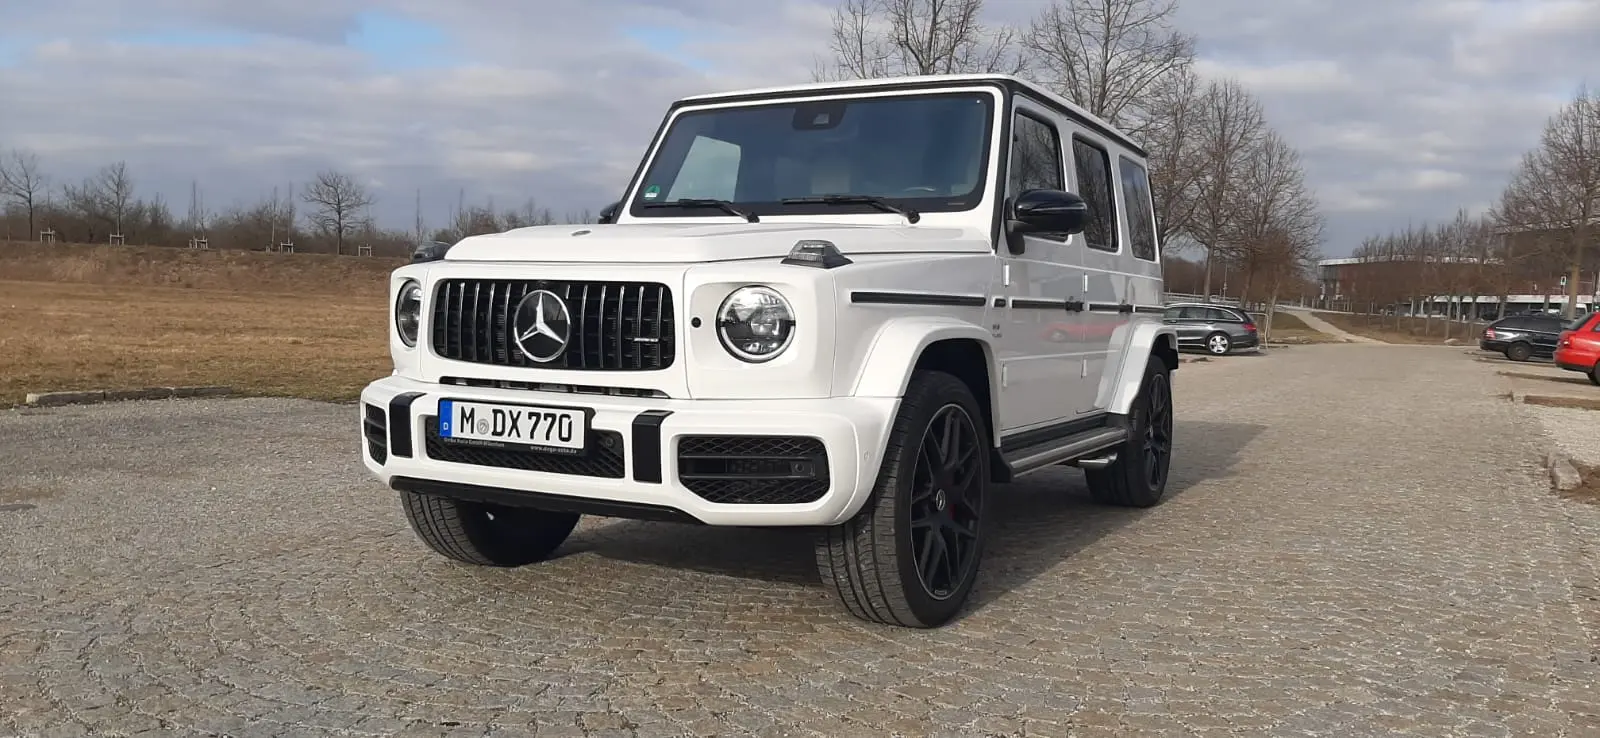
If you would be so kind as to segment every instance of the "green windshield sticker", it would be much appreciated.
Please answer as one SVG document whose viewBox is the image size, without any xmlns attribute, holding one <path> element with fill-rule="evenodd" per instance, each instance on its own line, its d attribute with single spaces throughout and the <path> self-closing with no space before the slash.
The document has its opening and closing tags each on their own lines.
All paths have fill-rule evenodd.
<svg viewBox="0 0 1600 738">
<path fill-rule="evenodd" d="M 644 199 L 656 199 L 660 194 L 660 189 L 659 185 L 651 185 L 644 191 Z"/>
</svg>

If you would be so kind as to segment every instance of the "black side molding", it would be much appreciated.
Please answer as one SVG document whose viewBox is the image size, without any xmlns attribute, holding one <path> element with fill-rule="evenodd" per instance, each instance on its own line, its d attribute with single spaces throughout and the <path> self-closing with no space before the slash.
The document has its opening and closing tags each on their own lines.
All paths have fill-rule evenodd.
<svg viewBox="0 0 1600 738">
<path fill-rule="evenodd" d="M 627 519 L 683 523 L 701 525 L 702 521 L 683 511 L 669 506 L 583 498 L 538 492 L 529 492 L 455 483 L 425 480 L 406 477 L 394 477 L 389 486 L 396 491 L 421 493 L 447 498 L 542 510 Z"/>
<path fill-rule="evenodd" d="M 662 426 L 666 418 L 671 415 L 671 411 L 659 410 L 650 410 L 641 413 L 635 417 L 632 423 L 632 453 L 633 479 L 638 482 L 647 483 L 663 483 L 663 466 L 661 452 Z"/>
<path fill-rule="evenodd" d="M 961 295 L 940 293 L 915 293 L 856 291 L 851 293 L 851 303 L 862 304 L 905 305 L 928 306 L 958 306 L 983 307 L 988 303 L 984 296 Z"/>
<path fill-rule="evenodd" d="M 421 392 L 407 392 L 395 396 L 390 400 L 388 409 L 389 455 L 405 458 L 413 457 L 413 452 L 411 407 L 415 400 L 423 396 Z"/>
</svg>

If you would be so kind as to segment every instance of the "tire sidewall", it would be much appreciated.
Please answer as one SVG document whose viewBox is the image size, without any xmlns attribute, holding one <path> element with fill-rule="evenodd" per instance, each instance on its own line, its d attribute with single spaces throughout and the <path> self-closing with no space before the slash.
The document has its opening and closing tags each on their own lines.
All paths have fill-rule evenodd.
<svg viewBox="0 0 1600 738">
<path fill-rule="evenodd" d="M 1532 352 L 1531 347 L 1521 343 L 1516 343 L 1507 349 L 1506 354 L 1507 358 L 1516 361 L 1527 361 L 1531 356 Z"/>
<path fill-rule="evenodd" d="M 912 564 L 900 568 L 900 582 L 908 602 L 916 612 L 934 612 L 936 620 L 946 620 L 962 607 L 976 579 L 976 570 L 980 568 L 989 525 L 991 503 L 987 481 L 990 477 L 990 430 L 986 426 L 976 400 L 963 383 L 947 375 L 931 375 L 915 412 L 901 428 L 913 436 L 900 445 L 901 453 L 896 460 L 898 487 L 893 492 L 893 512 L 896 556 Z M 970 417 L 979 439 L 980 480 L 985 480 L 980 497 L 979 533 L 974 556 L 961 585 L 946 598 L 938 599 L 927 592 L 918 573 L 910 519 L 915 467 L 923 436 L 939 411 L 949 404 L 960 405 Z"/>
</svg>

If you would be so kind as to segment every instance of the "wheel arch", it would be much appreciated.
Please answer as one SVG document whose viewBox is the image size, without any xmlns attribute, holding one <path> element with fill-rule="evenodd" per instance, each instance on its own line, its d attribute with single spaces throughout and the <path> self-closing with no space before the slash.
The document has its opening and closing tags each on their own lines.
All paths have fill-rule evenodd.
<svg viewBox="0 0 1600 738">
<path fill-rule="evenodd" d="M 908 318 L 891 321 L 881 329 L 868 354 L 850 394 L 860 397 L 903 397 L 913 375 L 919 370 L 934 368 L 950 373 L 968 386 L 977 400 L 989 430 L 991 444 L 997 444 L 1000 432 L 997 402 L 999 395 L 998 374 L 989 334 L 977 325 L 949 318 Z"/>
<path fill-rule="evenodd" d="M 1103 406 L 1112 414 L 1127 415 L 1141 388 L 1145 371 L 1150 361 L 1161 361 L 1169 371 L 1176 371 L 1180 365 L 1176 332 L 1171 326 L 1150 322 L 1133 325 L 1125 345 L 1126 356 L 1122 362 L 1114 380 L 1108 386 L 1110 394 Z"/>
</svg>

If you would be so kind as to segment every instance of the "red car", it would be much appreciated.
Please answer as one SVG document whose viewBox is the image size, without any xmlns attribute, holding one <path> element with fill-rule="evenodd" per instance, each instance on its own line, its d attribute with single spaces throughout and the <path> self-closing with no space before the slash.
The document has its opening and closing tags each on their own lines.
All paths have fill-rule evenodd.
<svg viewBox="0 0 1600 738">
<path fill-rule="evenodd" d="M 1560 368 L 1586 373 L 1593 384 L 1600 385 L 1600 310 L 1574 321 L 1559 335 L 1557 348 L 1554 354 L 1554 361 Z"/>
</svg>

